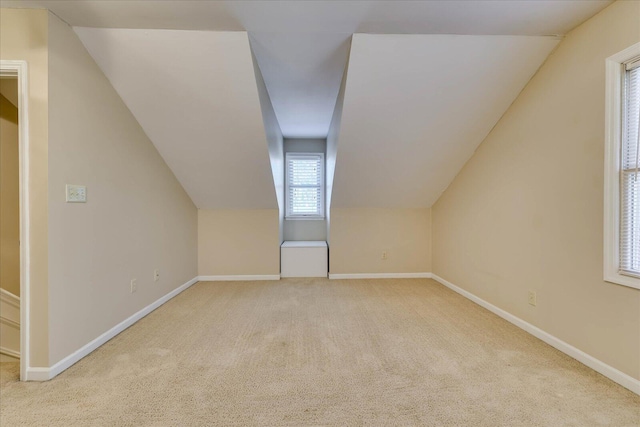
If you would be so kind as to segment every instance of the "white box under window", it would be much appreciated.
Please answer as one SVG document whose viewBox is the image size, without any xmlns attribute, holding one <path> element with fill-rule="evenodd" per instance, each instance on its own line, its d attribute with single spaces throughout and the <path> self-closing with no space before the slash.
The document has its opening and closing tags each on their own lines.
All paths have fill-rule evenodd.
<svg viewBox="0 0 640 427">
<path fill-rule="evenodd" d="M 326 241 L 285 241 L 281 246 L 281 277 L 327 277 L 328 271 L 328 250 Z"/>
</svg>

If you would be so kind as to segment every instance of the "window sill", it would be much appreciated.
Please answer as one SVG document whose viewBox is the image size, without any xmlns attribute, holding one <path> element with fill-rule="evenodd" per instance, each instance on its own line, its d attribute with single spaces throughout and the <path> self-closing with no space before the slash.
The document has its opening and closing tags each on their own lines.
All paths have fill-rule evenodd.
<svg viewBox="0 0 640 427">
<path fill-rule="evenodd" d="M 604 281 L 615 284 L 629 287 L 640 290 L 640 279 L 632 276 L 623 275 L 619 273 L 610 273 L 605 276 Z"/>
<path fill-rule="evenodd" d="M 320 217 L 315 217 L 307 216 L 309 217 L 301 216 L 291 216 L 283 218 L 287 221 L 293 220 L 295 221 L 299 220 L 324 221 L 325 219 L 325 217 L 324 216 Z"/>
</svg>

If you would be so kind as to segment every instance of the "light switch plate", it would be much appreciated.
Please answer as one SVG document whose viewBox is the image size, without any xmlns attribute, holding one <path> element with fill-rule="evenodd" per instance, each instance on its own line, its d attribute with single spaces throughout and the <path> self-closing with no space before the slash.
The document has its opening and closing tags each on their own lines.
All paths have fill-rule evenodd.
<svg viewBox="0 0 640 427">
<path fill-rule="evenodd" d="M 86 203 L 86 186 L 76 185 L 72 185 L 66 184 L 66 202 L 73 203 Z"/>
</svg>

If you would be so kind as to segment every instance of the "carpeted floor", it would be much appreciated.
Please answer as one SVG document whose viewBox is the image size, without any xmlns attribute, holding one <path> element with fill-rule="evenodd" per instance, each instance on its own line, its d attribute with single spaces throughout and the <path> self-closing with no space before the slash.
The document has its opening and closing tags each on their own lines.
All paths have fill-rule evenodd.
<svg viewBox="0 0 640 427">
<path fill-rule="evenodd" d="M 19 383 L 17 363 L 2 363 L 0 387 L 0 426 L 307 426 L 329 425 L 338 426 L 640 426 L 640 398 L 512 325 L 429 279 L 365 280 L 288 279 L 274 282 L 199 283 L 158 309 L 53 380 L 45 383 Z"/>
</svg>

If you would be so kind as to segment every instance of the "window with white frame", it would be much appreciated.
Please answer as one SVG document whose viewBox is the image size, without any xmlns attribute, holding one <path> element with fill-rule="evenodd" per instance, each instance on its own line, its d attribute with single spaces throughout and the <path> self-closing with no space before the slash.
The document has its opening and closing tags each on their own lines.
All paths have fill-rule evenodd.
<svg viewBox="0 0 640 427">
<path fill-rule="evenodd" d="M 639 43 L 607 59 L 607 99 L 605 188 L 605 280 L 640 289 L 640 43 Z"/>
<path fill-rule="evenodd" d="M 293 219 L 320 219 L 324 218 L 324 155 L 321 153 L 286 153 L 286 218 Z"/>
</svg>

